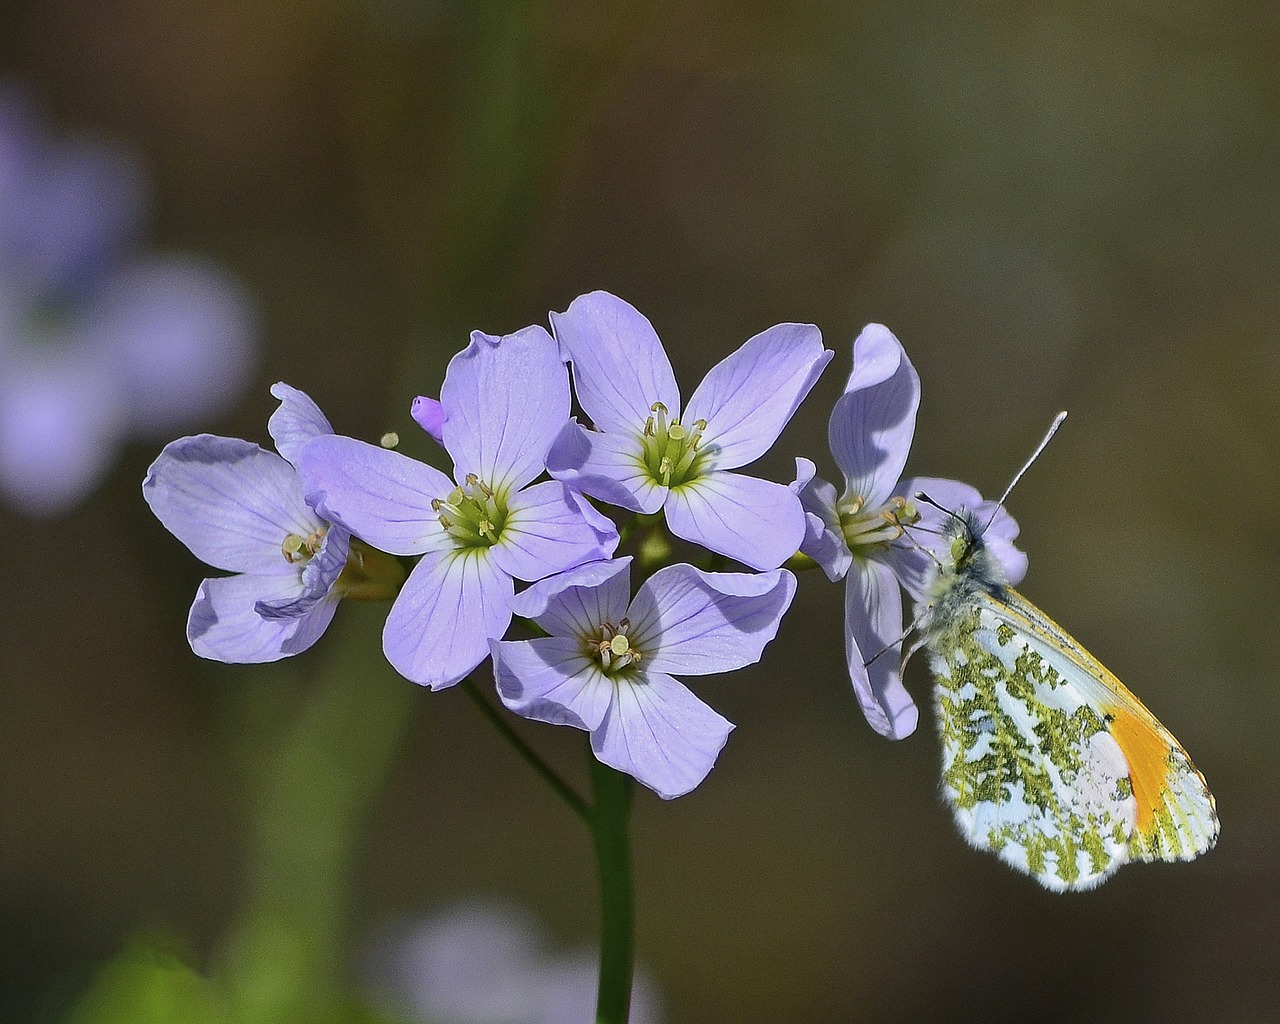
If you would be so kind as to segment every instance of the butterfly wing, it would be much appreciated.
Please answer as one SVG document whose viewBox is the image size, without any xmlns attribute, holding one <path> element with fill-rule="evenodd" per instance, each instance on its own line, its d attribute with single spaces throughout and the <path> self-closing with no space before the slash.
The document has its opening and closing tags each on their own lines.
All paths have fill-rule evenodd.
<svg viewBox="0 0 1280 1024">
<path fill-rule="evenodd" d="M 1050 653 L 1060 652 L 1065 678 L 1106 718 L 1108 731 L 1125 755 L 1139 814 L 1130 841 L 1130 857 L 1140 860 L 1189 860 L 1213 848 L 1220 830 L 1214 799 L 1205 781 L 1180 743 L 1121 681 L 1051 619 L 1018 593 L 1009 590 L 1002 609 L 997 601 L 997 610 L 1012 629 L 1032 632 Z"/>
<path fill-rule="evenodd" d="M 976 593 L 950 626 L 929 642 L 937 683 L 936 702 L 943 747 L 943 785 L 962 832 L 976 847 L 987 848 L 1053 890 L 1080 889 L 1096 885 L 1128 859 L 1187 859 L 1210 847 L 1218 832 L 1212 797 L 1182 748 L 1136 698 L 1060 627 L 1017 593 L 1007 589 L 1000 598 L 985 592 Z"/>
</svg>

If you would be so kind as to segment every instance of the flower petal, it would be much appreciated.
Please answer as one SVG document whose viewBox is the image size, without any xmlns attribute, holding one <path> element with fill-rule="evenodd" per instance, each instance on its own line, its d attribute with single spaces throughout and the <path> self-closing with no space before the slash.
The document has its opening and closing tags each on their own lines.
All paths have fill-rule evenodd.
<svg viewBox="0 0 1280 1024">
<path fill-rule="evenodd" d="M 919 377 L 895 336 L 880 324 L 868 324 L 854 343 L 854 367 L 843 395 L 837 400 L 828 424 L 830 448 L 847 482 L 846 493 L 863 496 L 868 504 L 878 505 L 891 497 L 906 461 L 914 432 L 920 393 Z"/>
<path fill-rule="evenodd" d="M 686 674 L 702 674 L 731 671 L 756 662 L 774 636 L 795 592 L 796 580 L 790 572 L 781 569 L 761 574 L 703 572 L 685 563 L 661 568 L 640 587 L 628 611 L 633 644 L 643 652 L 645 670 Z"/>
<path fill-rule="evenodd" d="M 446 497 L 454 488 L 453 482 L 439 470 L 395 452 L 342 435 L 329 435 L 308 444 L 298 462 L 307 502 L 327 519 L 340 523 L 362 540 L 383 551 L 399 555 L 410 555 L 453 548 L 453 543 L 439 522 L 439 513 L 431 508 L 432 499 Z"/>
<path fill-rule="evenodd" d="M 870 725 L 880 734 L 892 739 L 902 739 L 914 732 L 918 722 L 918 710 L 902 683 L 899 670 L 900 650 L 889 646 L 900 642 L 903 630 L 901 593 L 893 571 L 885 565 L 872 561 L 858 560 L 846 577 L 845 622 L 846 658 L 855 694 Z"/>
<path fill-rule="evenodd" d="M 222 570 L 297 577 L 296 567 L 286 560 L 280 547 L 290 532 L 306 538 L 326 524 L 305 504 L 297 473 L 283 458 L 246 441 L 203 434 L 172 441 L 152 464 L 143 483 L 143 495 L 159 520 L 201 560 Z"/>
<path fill-rule="evenodd" d="M 512 579 L 495 565 L 492 559 L 474 550 L 462 552 L 452 550 L 428 552 L 415 566 L 394 603 L 386 621 L 383 634 L 383 650 L 388 660 L 406 679 L 439 690 L 457 683 L 489 655 L 489 640 L 503 636 L 511 620 L 510 604 L 514 589 Z"/>
<path fill-rule="evenodd" d="M 627 613 L 630 597 L 630 555 L 612 560 L 590 562 L 535 583 L 512 599 L 512 609 L 516 615 L 533 620 L 538 626 L 554 636 L 582 638 L 595 635 L 604 622 L 618 623 Z"/>
<path fill-rule="evenodd" d="M 785 485 L 730 472 L 712 472 L 671 490 L 665 505 L 668 526 L 673 534 L 760 570 L 776 568 L 799 549 L 805 534 L 804 514 L 798 497 Z"/>
<path fill-rule="evenodd" d="M 598 528 L 598 520 L 591 521 L 583 514 L 578 499 L 565 484 L 553 480 L 534 485 L 511 496 L 508 506 L 508 517 L 503 526 L 499 543 L 492 548 L 492 556 L 505 572 L 521 580 L 534 581 L 582 563 L 609 558 L 618 545 L 618 533 L 611 522 L 603 535 Z"/>
<path fill-rule="evenodd" d="M 309 649 L 326 629 L 336 610 L 338 600 L 324 600 L 314 603 L 305 613 L 291 617 L 264 618 L 254 610 L 260 602 L 282 603 L 297 595 L 300 585 L 296 576 L 262 576 L 246 575 L 207 579 L 201 584 L 189 615 L 187 633 L 193 651 L 199 656 L 227 663 L 258 663 L 274 661 Z"/>
<path fill-rule="evenodd" d="M 391 929 L 371 949 L 365 978 L 379 993 L 378 1003 L 397 1008 L 395 1019 L 480 1024 L 531 1024 L 545 1000 L 547 941 L 536 921 L 528 914 L 498 900 L 463 900 L 422 920 L 410 920 Z"/>
<path fill-rule="evenodd" d="M 710 370 L 689 401 L 682 420 L 687 425 L 702 420 L 708 421 L 704 435 L 714 452 L 712 465 L 718 469 L 733 469 L 752 462 L 768 451 L 835 353 L 824 349 L 819 328 L 809 324 L 779 324 L 753 337 Z"/>
<path fill-rule="evenodd" d="M 268 430 L 279 453 L 296 468 L 303 447 L 315 438 L 334 433 L 330 423 L 313 400 L 305 393 L 281 381 L 271 387 L 271 394 L 282 403 L 268 420 Z"/>
<path fill-rule="evenodd" d="M 816 476 L 816 468 L 810 460 L 797 456 L 797 476 L 790 489 L 797 494 L 805 511 L 806 529 L 799 551 L 815 560 L 832 582 L 839 580 L 847 573 L 852 561 L 852 555 L 841 528 L 836 507 L 837 495 L 835 486 Z"/>
<path fill-rule="evenodd" d="M 428 435 L 439 444 L 443 445 L 443 427 L 446 417 L 443 407 L 439 401 L 423 396 L 417 396 L 411 404 L 411 416 Z"/>
<path fill-rule="evenodd" d="M 589 431 L 571 420 L 562 430 L 548 455 L 547 468 L 553 477 L 599 500 L 636 512 L 652 514 L 662 507 L 669 490 L 653 479 L 643 461 L 643 448 L 639 435 Z"/>
<path fill-rule="evenodd" d="M 291 598 L 281 599 L 264 599 L 257 602 L 254 610 L 263 618 L 295 618 L 307 612 L 317 603 L 327 598 L 346 565 L 349 549 L 350 535 L 342 526 L 330 526 L 315 554 L 308 561 L 301 574 L 301 591 Z"/>
<path fill-rule="evenodd" d="M 606 292 L 597 291 L 576 298 L 565 313 L 550 313 L 551 326 L 564 358 L 572 362 L 575 394 L 597 431 L 638 435 L 649 417 L 653 403 L 663 402 L 672 418 L 679 415 L 680 395 L 670 362 L 651 323 L 630 304 Z"/>
<path fill-rule="evenodd" d="M 109 358 L 79 341 L 74 333 L 50 339 L 38 349 L 12 343 L 26 329 L 13 322 L 26 313 L 26 303 L 7 293 L 15 281 L 0 283 L 0 438 L 0 493 L 25 513 L 44 517 L 64 513 L 86 498 L 107 473 L 124 438 L 128 410 Z"/>
<path fill-rule="evenodd" d="M 455 479 L 462 484 L 470 472 L 497 490 L 517 491 L 543 472 L 549 448 L 570 416 L 569 378 L 553 337 L 542 327 L 532 326 L 500 338 L 473 331 L 469 346 L 451 359 L 439 399 L 447 417 L 441 427 L 443 443 L 455 462 Z"/>
<path fill-rule="evenodd" d="M 85 135 L 54 137 L 38 120 L 24 115 L 18 138 L 5 138 L 6 149 L 15 143 L 21 148 L 13 156 L 23 160 L 14 170 L 25 172 L 17 183 L 21 191 L 6 192 L 7 254 L 14 260 L 8 273 L 18 275 L 46 293 L 74 290 L 117 261 L 134 240 L 147 215 L 148 181 L 138 155 L 125 147 Z"/>
<path fill-rule="evenodd" d="M 130 399 L 133 429 L 151 436 L 171 436 L 174 431 L 210 421 L 227 410 L 249 381 L 257 352 L 257 319 L 249 298 L 238 284 L 211 265 L 191 256 L 150 256 L 134 260 L 112 276 L 99 293 L 93 313 L 95 336 L 113 353 Z"/>
<path fill-rule="evenodd" d="M 640 679 L 618 683 L 616 698 L 603 725 L 592 734 L 592 748 L 600 761 L 630 775 L 665 799 L 672 799 L 690 792 L 706 777 L 734 727 L 671 676 L 649 671 Z"/>
<path fill-rule="evenodd" d="M 552 724 L 567 725 L 590 731 L 599 727 L 607 712 L 614 695 L 614 684 L 600 672 L 600 666 L 585 656 L 581 642 L 573 637 L 554 636 L 526 641 L 490 641 L 495 680 L 502 702 L 510 710 L 527 718 Z"/>
</svg>

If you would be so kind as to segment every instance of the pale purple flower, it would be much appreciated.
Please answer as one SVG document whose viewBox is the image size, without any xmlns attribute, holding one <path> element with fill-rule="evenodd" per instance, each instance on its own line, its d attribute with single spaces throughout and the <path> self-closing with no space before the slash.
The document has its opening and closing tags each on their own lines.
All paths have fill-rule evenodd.
<svg viewBox="0 0 1280 1024">
<path fill-rule="evenodd" d="M 920 394 L 919 377 L 895 336 L 881 324 L 869 324 L 854 343 L 853 370 L 829 420 L 829 446 L 846 481 L 843 492 L 816 476 L 816 467 L 808 459 L 797 459 L 797 479 L 793 485 L 805 507 L 808 527 L 801 551 L 815 559 L 831 580 L 846 579 L 845 620 L 846 658 L 855 693 L 871 727 L 886 737 L 897 739 L 911 735 L 918 723 L 918 711 L 900 678 L 898 650 L 891 650 L 903 637 L 903 608 L 900 586 L 919 600 L 946 513 L 914 498 L 921 490 L 946 510 L 975 509 L 983 523 L 995 516 L 984 538 L 1014 585 L 1026 574 L 1027 557 L 1012 545 L 1019 528 L 1011 516 L 964 483 L 938 478 L 900 479 L 912 440 Z"/>
<path fill-rule="evenodd" d="M 279 455 L 244 440 L 202 434 L 169 443 L 151 466 L 142 487 L 145 499 L 161 522 L 205 563 L 238 575 L 208 578 L 201 584 L 188 619 L 188 639 L 197 655 L 224 662 L 267 662 L 309 649 L 330 623 L 342 591 L 337 585 L 349 555 L 348 531 L 323 519 L 304 498 L 295 465 L 304 446 L 316 437 L 333 433 L 327 420 L 307 394 L 279 382 L 270 391 L 281 403 L 268 424 Z"/>
<path fill-rule="evenodd" d="M 488 640 L 503 635 L 510 622 L 514 579 L 534 581 L 584 562 L 610 557 L 618 542 L 615 526 L 559 481 L 532 482 L 544 472 L 547 450 L 570 416 L 568 375 L 551 335 L 538 326 L 499 339 L 474 331 L 469 346 L 450 361 L 438 404 L 422 398 L 414 407 L 431 424 L 454 463 L 454 478 L 401 454 L 346 437 L 325 437 L 309 445 L 300 463 L 307 496 L 321 514 L 342 524 L 375 548 L 401 555 L 421 555 L 388 616 L 383 636 L 386 658 L 408 679 L 435 689 L 456 684 L 489 655 Z"/>
<path fill-rule="evenodd" d="M 125 149 L 94 138 L 55 136 L 48 131 L 27 95 L 0 81 L 0 494 L 28 514 L 55 515 L 76 505 L 100 482 L 126 438 L 167 436 L 219 414 L 247 381 L 252 356 L 253 318 L 242 291 L 214 268 L 194 258 L 141 252 L 136 241 L 144 224 L 148 189 L 138 161 Z"/>
<path fill-rule="evenodd" d="M 538 922 L 522 910 L 494 901 L 466 901 L 421 921 L 404 924 L 374 944 L 368 972 L 379 1003 L 398 1015 L 435 1024 L 593 1024 L 595 1017 L 599 955 L 593 950 L 555 951 Z M 629 1024 L 658 1024 L 664 1018 L 658 993 L 641 965 L 636 968 Z"/>
<path fill-rule="evenodd" d="M 577 298 L 565 313 L 551 313 L 552 326 L 565 358 L 572 362 L 576 395 L 594 430 L 572 423 L 554 446 L 548 464 L 551 474 L 592 496 L 635 512 L 650 514 L 663 508 L 671 533 L 757 569 L 774 569 L 797 551 L 805 530 L 803 511 L 795 495 L 786 486 L 731 471 L 757 460 L 771 447 L 834 353 L 824 350 L 818 328 L 805 324 L 779 324 L 753 337 L 709 372 L 683 409 L 671 364 L 650 322 L 632 306 L 609 293 L 597 291 Z"/>
<path fill-rule="evenodd" d="M 684 564 L 665 567 L 645 581 L 629 601 L 630 557 L 583 566 L 534 585 L 513 599 L 516 613 L 532 620 L 550 636 L 524 641 L 492 641 L 495 681 L 505 707 L 530 719 L 573 726 L 590 732 L 593 752 L 600 761 L 632 776 L 667 800 L 694 789 L 709 773 L 733 726 L 669 674 L 694 675 L 732 671 L 758 661 L 794 596 L 795 577 L 781 569 L 759 574 L 707 573 Z"/>
</svg>

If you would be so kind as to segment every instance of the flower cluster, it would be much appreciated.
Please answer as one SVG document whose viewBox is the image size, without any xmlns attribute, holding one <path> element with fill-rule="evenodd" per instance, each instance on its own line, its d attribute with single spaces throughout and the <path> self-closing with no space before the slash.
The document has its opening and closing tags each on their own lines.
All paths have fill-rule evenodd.
<svg viewBox="0 0 1280 1024">
<path fill-rule="evenodd" d="M 194 258 L 141 251 L 135 244 L 144 220 L 147 191 L 139 165 L 128 151 L 96 139 L 56 137 L 47 129 L 25 92 L 0 81 L 0 494 L 20 510 L 35 515 L 59 514 L 77 504 L 98 484 L 127 436 L 162 437 L 217 415 L 245 384 L 252 356 L 253 318 L 242 292 L 218 271 Z"/>
<path fill-rule="evenodd" d="M 933 479 L 900 480 L 914 428 L 920 383 L 901 346 L 886 328 L 871 324 L 854 343 L 854 370 L 829 422 L 832 452 L 846 480 L 842 495 L 802 458 L 790 486 L 737 472 L 769 450 L 832 358 L 814 325 L 780 324 L 753 337 L 712 369 L 685 404 L 656 331 L 636 309 L 613 295 L 595 291 L 550 317 L 551 331 L 535 325 L 499 338 L 478 332 L 449 363 L 438 398 L 416 398 L 411 414 L 451 461 L 449 473 L 378 445 L 338 435 L 308 397 L 282 383 L 272 388 L 281 405 L 268 424 L 279 455 L 245 441 L 202 435 L 170 443 L 151 468 L 143 489 L 157 516 L 205 562 L 238 575 L 205 580 L 191 611 L 187 634 L 196 653 L 223 661 L 265 661 L 296 653 L 316 642 L 341 598 L 394 598 L 383 632 L 384 654 L 404 677 L 434 690 L 454 686 L 490 657 L 499 698 L 508 709 L 528 718 L 587 731 L 595 757 L 669 799 L 687 793 L 705 779 L 733 727 L 675 677 L 732 671 L 759 661 L 793 599 L 797 580 L 782 563 L 808 556 L 833 580 L 846 578 L 846 650 L 855 693 L 874 729 L 899 738 L 915 729 L 916 711 L 887 652 L 902 640 L 902 588 L 918 597 L 943 511 L 914 497 L 922 489 L 943 507 L 981 506 L 980 496 L 962 483 Z M 661 512 L 670 535 L 708 550 L 713 567 L 730 558 L 750 571 L 708 571 L 685 563 L 658 565 L 645 553 L 618 556 L 621 532 L 593 501 L 652 527 Z M 992 506 L 988 541 L 1015 582 L 1026 560 L 1012 546 L 1017 524 Z M 508 637 L 515 618 L 536 636 Z M 400 559 L 416 558 L 406 577 Z M 573 417 L 573 397 L 586 421 Z"/>
</svg>

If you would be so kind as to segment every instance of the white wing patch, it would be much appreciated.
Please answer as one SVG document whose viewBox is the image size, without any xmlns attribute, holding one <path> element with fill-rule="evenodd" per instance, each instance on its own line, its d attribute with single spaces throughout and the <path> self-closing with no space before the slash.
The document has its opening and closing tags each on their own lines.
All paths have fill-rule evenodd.
<svg viewBox="0 0 1280 1024">
<path fill-rule="evenodd" d="M 1124 754 L 1107 731 L 1104 715 L 1045 661 L 1024 635 L 1015 632 L 984 606 L 932 648 L 932 663 L 938 682 L 936 699 L 943 749 L 943 786 L 963 835 L 975 846 L 992 850 L 1003 860 L 1055 890 L 1088 888 L 1099 883 L 1127 859 L 1138 810 Z"/>
<path fill-rule="evenodd" d="M 961 830 L 973 845 L 987 849 L 1055 891 L 1094 887 L 1125 861 L 1190 859 L 1212 846 L 1219 830 L 1211 794 L 1179 744 L 1143 705 L 1073 639 L 1016 592 L 1006 591 L 1007 601 L 981 594 L 930 641 L 931 663 L 937 678 L 936 703 L 943 748 L 943 787 Z"/>
</svg>

